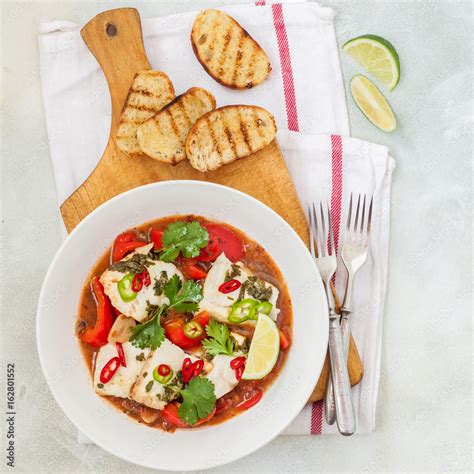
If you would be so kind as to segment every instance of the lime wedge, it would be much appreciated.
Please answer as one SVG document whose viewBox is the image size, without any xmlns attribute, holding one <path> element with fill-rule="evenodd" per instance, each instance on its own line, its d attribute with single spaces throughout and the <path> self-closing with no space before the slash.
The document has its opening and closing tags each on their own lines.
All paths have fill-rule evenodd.
<svg viewBox="0 0 474 474">
<path fill-rule="evenodd" d="M 280 346 L 280 338 L 279 331 L 274 321 L 268 315 L 260 314 L 257 323 L 250 347 L 244 372 L 242 378 L 248 380 L 252 380 L 261 379 L 271 372 L 278 358 Z"/>
<path fill-rule="evenodd" d="M 391 132 L 395 130 L 397 125 L 395 117 L 390 106 L 375 84 L 363 75 L 355 75 L 350 82 L 350 87 L 353 98 L 359 108 L 368 119 L 376 126 L 385 132 Z"/>
<path fill-rule="evenodd" d="M 400 63 L 398 54 L 393 46 L 390 42 L 379 36 L 373 35 L 364 35 L 352 39 L 346 42 L 341 48 L 353 57 L 367 72 L 372 74 L 391 91 L 395 88 L 399 81 L 400 77 Z"/>
</svg>

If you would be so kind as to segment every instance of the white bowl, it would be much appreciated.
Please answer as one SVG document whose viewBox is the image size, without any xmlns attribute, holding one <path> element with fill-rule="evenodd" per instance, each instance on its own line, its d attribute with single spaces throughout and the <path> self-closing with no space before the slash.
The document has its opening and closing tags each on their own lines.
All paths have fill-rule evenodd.
<svg viewBox="0 0 474 474">
<path fill-rule="evenodd" d="M 166 470 L 187 471 L 204 469 L 234 461 L 257 450 L 275 437 L 291 422 L 304 406 L 319 376 L 326 352 L 328 333 L 328 316 L 324 291 L 317 268 L 304 244 L 291 227 L 276 213 L 256 199 L 228 187 L 197 181 L 169 181 L 136 188 L 108 201 L 84 219 L 67 238 L 57 253 L 46 275 L 40 295 L 37 316 L 37 343 L 42 368 L 52 393 L 63 410 L 75 425 L 96 444 L 120 458 L 147 467 Z M 263 246 L 273 258 L 283 274 L 289 289 L 293 307 L 293 340 L 287 360 L 280 374 L 257 406 L 222 424 L 194 430 L 179 430 L 172 435 L 133 421 L 94 393 L 88 371 L 74 334 L 74 326 L 81 289 L 92 266 L 117 235 L 126 228 L 169 215 L 191 213 L 226 222 L 240 229 Z"/>
</svg>

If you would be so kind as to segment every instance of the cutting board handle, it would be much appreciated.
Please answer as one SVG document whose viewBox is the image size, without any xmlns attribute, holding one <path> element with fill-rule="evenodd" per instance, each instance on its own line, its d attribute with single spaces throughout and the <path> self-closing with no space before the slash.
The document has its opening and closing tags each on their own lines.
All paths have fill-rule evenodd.
<svg viewBox="0 0 474 474">
<path fill-rule="evenodd" d="M 140 17 L 138 11 L 133 8 L 121 8 L 106 11 L 95 16 L 81 29 L 81 36 L 100 65 L 106 77 L 110 92 L 112 103 L 112 126 L 111 133 L 113 133 L 119 122 L 121 111 L 136 72 L 142 69 L 150 69 L 151 67 L 146 56 L 143 43 Z"/>
</svg>

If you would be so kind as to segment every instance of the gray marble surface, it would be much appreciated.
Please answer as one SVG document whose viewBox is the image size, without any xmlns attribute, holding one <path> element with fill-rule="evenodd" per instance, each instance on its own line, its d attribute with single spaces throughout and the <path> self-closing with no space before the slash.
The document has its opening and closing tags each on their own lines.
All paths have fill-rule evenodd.
<svg viewBox="0 0 474 474">
<path fill-rule="evenodd" d="M 468 1 L 347 1 L 322 1 L 339 12 L 336 23 L 339 42 L 360 34 L 376 32 L 394 41 L 402 60 L 402 81 L 389 98 L 399 121 L 399 129 L 391 135 L 384 135 L 368 123 L 348 97 L 353 136 L 388 145 L 397 162 L 393 188 L 390 270 L 385 315 L 383 364 L 378 409 L 378 425 L 375 434 L 347 439 L 340 437 L 279 437 L 256 454 L 214 471 L 219 472 L 467 471 L 472 469 L 472 279 L 471 216 L 472 194 L 472 4 Z M 78 445 L 75 428 L 63 414 L 49 392 L 41 372 L 35 346 L 35 310 L 42 279 L 62 239 L 40 92 L 36 25 L 42 20 L 65 19 L 81 23 L 100 11 L 113 7 L 136 5 L 144 17 L 207 6 L 213 2 L 23 2 L 2 2 L 2 250 L 1 267 L 2 303 L 1 328 L 2 388 L 6 379 L 6 363 L 14 363 L 17 402 L 16 431 L 16 470 L 22 472 L 135 472 L 146 471 L 113 457 L 96 446 Z M 341 59 L 346 80 L 357 70 L 344 55 Z M 6 424 L 2 421 L 2 471 L 8 469 L 5 458 Z M 2 413 L 6 392 L 2 389 Z"/>
</svg>

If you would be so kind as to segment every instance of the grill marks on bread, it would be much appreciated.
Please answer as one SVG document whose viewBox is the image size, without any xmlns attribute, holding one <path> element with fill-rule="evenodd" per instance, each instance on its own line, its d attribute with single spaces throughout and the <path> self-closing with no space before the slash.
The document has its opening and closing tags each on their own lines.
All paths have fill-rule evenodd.
<svg viewBox="0 0 474 474">
<path fill-rule="evenodd" d="M 260 150 L 272 142 L 276 135 L 276 127 L 274 118 L 269 112 L 262 108 L 254 106 L 235 105 L 222 107 L 208 113 L 199 119 L 191 130 L 186 141 L 186 154 L 192 166 L 197 169 L 204 172 L 216 169 L 223 165 L 252 154 Z"/>
<path fill-rule="evenodd" d="M 226 86 L 239 89 L 250 88 L 260 83 L 268 77 L 271 67 L 267 56 L 260 46 L 232 17 L 218 10 L 209 9 L 202 12 L 198 15 L 194 23 L 191 35 L 191 40 L 196 57 L 210 75 L 217 81 Z"/>
<path fill-rule="evenodd" d="M 138 156 L 142 154 L 137 138 L 137 130 L 140 125 L 158 112 L 175 97 L 173 86 L 168 76 L 163 72 L 151 70 L 144 70 L 138 72 L 135 76 L 123 108 L 121 119 L 116 134 L 116 143 L 118 148 L 130 156 Z"/>
<path fill-rule="evenodd" d="M 215 97 L 205 89 L 193 87 L 170 103 L 155 115 L 147 120 L 138 128 L 137 137 L 140 148 L 147 155 L 154 159 L 168 163 L 175 164 L 186 158 L 185 145 L 186 138 L 194 123 L 202 116 L 216 107 Z"/>
</svg>

